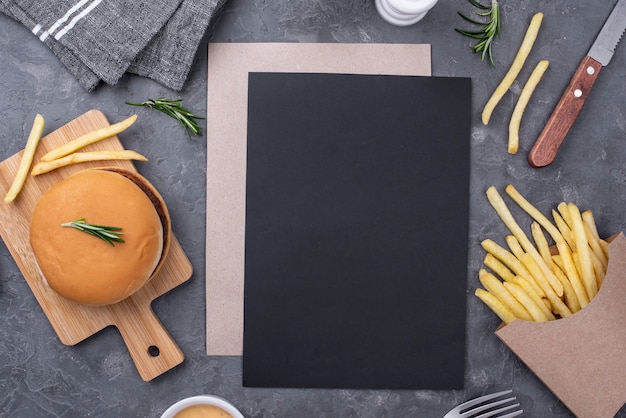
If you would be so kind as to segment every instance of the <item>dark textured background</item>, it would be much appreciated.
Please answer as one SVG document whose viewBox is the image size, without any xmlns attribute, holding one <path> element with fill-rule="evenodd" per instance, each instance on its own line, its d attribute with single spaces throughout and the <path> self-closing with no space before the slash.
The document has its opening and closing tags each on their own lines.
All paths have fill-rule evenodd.
<svg viewBox="0 0 626 418">
<path fill-rule="evenodd" d="M 500 321 L 473 296 L 483 255 L 479 242 L 488 237 L 502 241 L 507 232 L 490 207 L 483 192 L 492 184 L 501 189 L 511 182 L 545 213 L 564 200 L 593 210 L 602 236 L 624 230 L 626 190 L 626 94 L 626 46 L 620 44 L 611 64 L 602 70 L 593 92 L 553 165 L 535 170 L 526 163 L 527 153 L 578 64 L 590 46 L 615 1 L 549 0 L 502 0 L 503 33 L 494 46 L 495 70 L 468 50 L 469 41 L 452 31 L 455 26 L 465 26 L 455 11 L 473 12 L 467 2 L 441 0 L 420 23 L 403 29 L 389 25 L 378 16 L 372 0 L 302 0 L 256 1 L 230 0 L 204 39 L 182 96 L 189 107 L 202 114 L 206 109 L 206 43 L 210 41 L 231 42 L 331 42 L 432 43 L 432 75 L 472 77 L 473 95 L 469 255 L 468 270 L 468 322 L 465 391 L 286 390 L 241 388 L 241 358 L 206 357 L 204 329 L 204 242 L 205 204 L 206 136 L 189 141 L 176 123 L 156 112 L 138 109 L 142 121 L 120 136 L 126 147 L 141 150 L 152 158 L 149 164 L 138 164 L 139 171 L 151 180 L 164 196 L 172 214 L 174 230 L 196 271 L 190 281 L 154 302 L 154 310 L 186 355 L 186 362 L 149 383 L 142 382 L 117 331 L 110 328 L 72 348 L 61 345 L 4 244 L 0 244 L 0 416 L 21 417 L 56 416 L 158 417 L 168 406 L 183 397 L 204 393 L 216 394 L 232 401 L 248 417 L 438 417 L 458 402 L 491 390 L 513 388 L 530 417 L 568 417 L 573 416 L 559 401 L 493 334 Z M 99 108 L 114 122 L 136 111 L 123 101 L 178 95 L 151 81 L 127 76 L 116 86 L 103 86 L 87 94 L 37 38 L 16 22 L 0 14 L 0 160 L 21 150 L 36 112 L 46 117 L 48 133 L 91 108 Z M 545 14 L 541 33 L 522 73 L 494 113 L 489 127 L 480 123 L 480 110 L 513 59 L 531 16 L 539 10 Z M 522 122 L 520 153 L 514 156 L 506 154 L 507 122 L 521 89 L 536 61 L 550 59 L 551 65 L 535 93 Z M 451 240 L 466 239 L 461 236 L 451 236 Z"/>
</svg>

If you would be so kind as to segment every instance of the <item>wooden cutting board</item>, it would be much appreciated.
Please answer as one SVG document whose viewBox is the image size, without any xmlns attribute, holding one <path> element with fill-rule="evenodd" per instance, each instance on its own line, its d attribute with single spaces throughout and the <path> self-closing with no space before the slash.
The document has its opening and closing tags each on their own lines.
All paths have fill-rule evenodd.
<svg viewBox="0 0 626 418">
<path fill-rule="evenodd" d="M 184 361 L 184 355 L 152 311 L 151 302 L 189 279 L 192 273 L 192 267 L 175 236 L 172 236 L 171 246 L 165 262 L 158 275 L 132 296 L 117 304 L 97 307 L 78 304 L 63 298 L 57 294 L 46 284 L 37 264 L 29 242 L 29 225 L 34 206 L 43 193 L 56 183 L 74 173 L 89 168 L 112 166 L 137 171 L 131 161 L 105 161 L 84 163 L 61 168 L 36 177 L 29 176 L 21 192 L 15 201 L 9 204 L 0 201 L 0 234 L 27 282 L 62 343 L 68 345 L 74 345 L 108 326 L 115 326 L 120 332 L 141 377 L 145 381 L 149 381 Z M 91 110 L 41 139 L 34 160 L 39 160 L 46 152 L 83 134 L 109 125 L 106 115 L 97 110 Z M 4 197 L 13 180 L 22 156 L 22 151 L 0 163 L 0 196 Z M 87 147 L 83 150 L 120 150 L 124 147 L 115 136 Z"/>
</svg>

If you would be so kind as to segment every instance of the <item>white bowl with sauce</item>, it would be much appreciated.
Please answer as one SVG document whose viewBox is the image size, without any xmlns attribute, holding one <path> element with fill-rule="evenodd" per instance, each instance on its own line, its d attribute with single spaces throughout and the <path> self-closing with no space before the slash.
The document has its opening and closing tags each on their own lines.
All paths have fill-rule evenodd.
<svg viewBox="0 0 626 418">
<path fill-rule="evenodd" d="M 242 414 L 231 404 L 226 400 L 216 396 L 210 395 L 199 395 L 180 400 L 168 408 L 161 416 L 161 418 L 244 418 Z"/>
</svg>

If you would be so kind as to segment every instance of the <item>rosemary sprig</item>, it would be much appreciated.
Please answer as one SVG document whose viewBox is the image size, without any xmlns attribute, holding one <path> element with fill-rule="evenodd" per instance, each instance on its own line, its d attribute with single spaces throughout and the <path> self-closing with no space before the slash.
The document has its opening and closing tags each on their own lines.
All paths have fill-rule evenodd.
<svg viewBox="0 0 626 418">
<path fill-rule="evenodd" d="M 146 101 L 138 103 L 127 101 L 125 103 L 132 106 L 142 106 L 158 110 L 177 120 L 182 125 L 191 140 L 191 134 L 202 136 L 201 128 L 196 121 L 205 119 L 205 118 L 194 114 L 182 106 L 182 98 L 176 99 L 158 98 L 160 99 L 147 99 Z"/>
<path fill-rule="evenodd" d="M 62 227 L 72 227 L 101 239 L 105 241 L 112 246 L 114 246 L 114 242 L 124 243 L 124 240 L 118 236 L 123 235 L 122 228 L 118 227 L 97 225 L 86 223 L 85 218 L 81 218 L 73 221 L 61 224 Z"/>
<path fill-rule="evenodd" d="M 472 24 L 482 26 L 481 30 L 471 31 L 455 28 L 455 31 L 463 35 L 477 40 L 477 44 L 471 47 L 474 53 L 480 53 L 482 61 L 487 54 L 491 63 L 495 68 L 492 52 L 493 39 L 500 34 L 501 23 L 499 5 L 497 0 L 492 0 L 491 6 L 485 5 L 476 0 L 467 0 L 474 6 L 482 11 L 476 12 L 477 15 L 487 19 L 485 20 L 476 20 L 468 17 L 461 12 L 457 12 L 464 20 Z"/>
</svg>

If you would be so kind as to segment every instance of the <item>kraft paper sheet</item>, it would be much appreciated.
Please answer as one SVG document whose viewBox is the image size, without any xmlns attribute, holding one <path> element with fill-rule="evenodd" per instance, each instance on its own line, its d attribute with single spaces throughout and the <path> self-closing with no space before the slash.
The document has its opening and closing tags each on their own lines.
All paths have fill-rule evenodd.
<svg viewBox="0 0 626 418">
<path fill-rule="evenodd" d="M 431 76 L 430 44 L 311 44 L 289 43 L 210 43 L 208 47 L 207 148 L 206 255 L 206 349 L 208 355 L 242 355 L 243 341 L 244 266 L 245 230 L 247 108 L 247 85 L 249 72 L 281 72 L 373 74 Z"/>
</svg>

